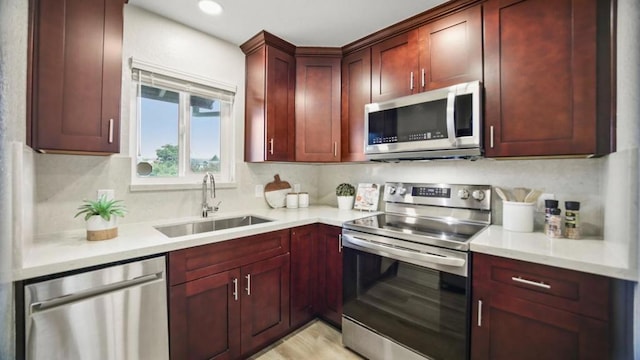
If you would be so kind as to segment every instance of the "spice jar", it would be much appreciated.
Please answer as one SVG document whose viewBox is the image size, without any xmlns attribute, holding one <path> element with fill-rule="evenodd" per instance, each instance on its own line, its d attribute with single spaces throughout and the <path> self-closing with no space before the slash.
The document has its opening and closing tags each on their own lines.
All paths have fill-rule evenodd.
<svg viewBox="0 0 640 360">
<path fill-rule="evenodd" d="M 559 204 L 557 200 L 547 199 L 545 201 L 545 207 L 544 228 L 544 232 L 547 233 L 548 229 L 549 219 L 550 214 L 551 216 L 551 210 L 553 209 L 557 209 Z"/>
<path fill-rule="evenodd" d="M 554 238 L 560 238 L 562 235 L 562 223 L 561 210 L 557 208 L 552 208 L 549 215 L 548 219 L 548 223 L 546 227 L 545 233 L 547 237 Z"/>
<path fill-rule="evenodd" d="M 581 239 L 580 224 L 579 215 L 580 203 L 575 201 L 565 201 L 565 237 L 571 239 Z"/>
</svg>

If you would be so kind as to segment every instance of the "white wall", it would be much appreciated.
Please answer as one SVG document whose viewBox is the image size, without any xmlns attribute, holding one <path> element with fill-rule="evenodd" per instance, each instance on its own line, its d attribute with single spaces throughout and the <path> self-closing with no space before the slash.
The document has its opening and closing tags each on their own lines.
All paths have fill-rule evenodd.
<svg viewBox="0 0 640 360">
<path fill-rule="evenodd" d="M 611 184 L 607 189 L 608 209 L 612 208 L 618 211 L 607 211 L 606 226 L 619 227 L 628 233 L 622 239 L 630 242 L 630 256 L 635 257 L 636 267 L 640 254 L 640 217 L 638 208 L 640 201 L 640 157 L 639 153 L 640 131 L 640 45 L 637 34 L 640 34 L 640 2 L 633 0 L 618 0 L 617 53 L 617 94 L 618 146 L 619 153 L 609 158 L 607 183 Z M 633 324 L 634 330 L 634 359 L 640 359 L 640 288 L 636 282 L 635 287 Z M 640 279 L 640 268 L 638 268 L 638 276 Z"/>
<path fill-rule="evenodd" d="M 13 287 L 11 282 L 13 246 L 11 219 L 12 219 L 11 192 L 9 191 L 11 184 L 11 167 L 10 156 L 11 142 L 17 141 L 24 142 L 25 132 L 24 126 L 26 83 L 27 1 L 0 0 L 0 310 L 0 359 L 14 359 L 14 345 L 15 341 L 14 318 Z"/>
</svg>

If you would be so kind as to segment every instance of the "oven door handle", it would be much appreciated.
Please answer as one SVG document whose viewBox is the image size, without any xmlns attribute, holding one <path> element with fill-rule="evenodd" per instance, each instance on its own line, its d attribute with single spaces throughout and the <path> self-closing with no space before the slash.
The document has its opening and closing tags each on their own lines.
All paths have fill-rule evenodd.
<svg viewBox="0 0 640 360">
<path fill-rule="evenodd" d="M 414 259 L 442 265 L 457 267 L 461 267 L 466 264 L 466 260 L 457 258 L 439 255 L 435 255 L 416 251 L 392 247 L 365 239 L 361 239 L 347 234 L 343 234 L 342 238 L 344 246 L 345 241 L 363 248 L 367 248 L 381 251 L 391 255 Z"/>
</svg>

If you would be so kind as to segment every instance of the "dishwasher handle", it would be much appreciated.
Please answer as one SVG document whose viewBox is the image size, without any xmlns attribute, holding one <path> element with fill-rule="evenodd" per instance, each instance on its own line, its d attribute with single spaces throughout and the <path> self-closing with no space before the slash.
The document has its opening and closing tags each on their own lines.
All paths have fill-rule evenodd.
<svg viewBox="0 0 640 360">
<path fill-rule="evenodd" d="M 29 307 L 31 314 L 82 300 L 87 298 L 106 293 L 112 292 L 131 287 L 140 286 L 147 283 L 154 282 L 158 280 L 163 280 L 164 272 L 158 272 L 158 273 L 146 275 L 135 278 L 101 286 L 78 292 L 42 301 L 31 303 Z"/>
<path fill-rule="evenodd" d="M 393 255 L 437 264 L 456 267 L 463 267 L 466 263 L 465 259 L 451 257 L 439 255 L 434 255 L 413 250 L 393 247 L 372 241 L 358 238 L 351 235 L 343 234 L 342 239 L 355 245 L 365 248 L 381 251 Z"/>
</svg>

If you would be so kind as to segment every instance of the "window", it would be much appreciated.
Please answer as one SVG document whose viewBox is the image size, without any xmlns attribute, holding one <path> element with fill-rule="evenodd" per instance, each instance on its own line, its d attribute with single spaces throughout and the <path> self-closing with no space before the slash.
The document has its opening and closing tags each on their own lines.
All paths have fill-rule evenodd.
<svg viewBox="0 0 640 360">
<path fill-rule="evenodd" d="M 138 62 L 132 59 L 132 75 L 136 89 L 134 103 L 136 114 L 135 142 L 132 169 L 132 187 L 154 185 L 158 188 L 176 188 L 169 185 L 199 185 L 206 172 L 214 174 L 217 184 L 234 183 L 233 125 L 232 112 L 235 88 L 224 84 L 218 84 L 212 81 Z"/>
</svg>

